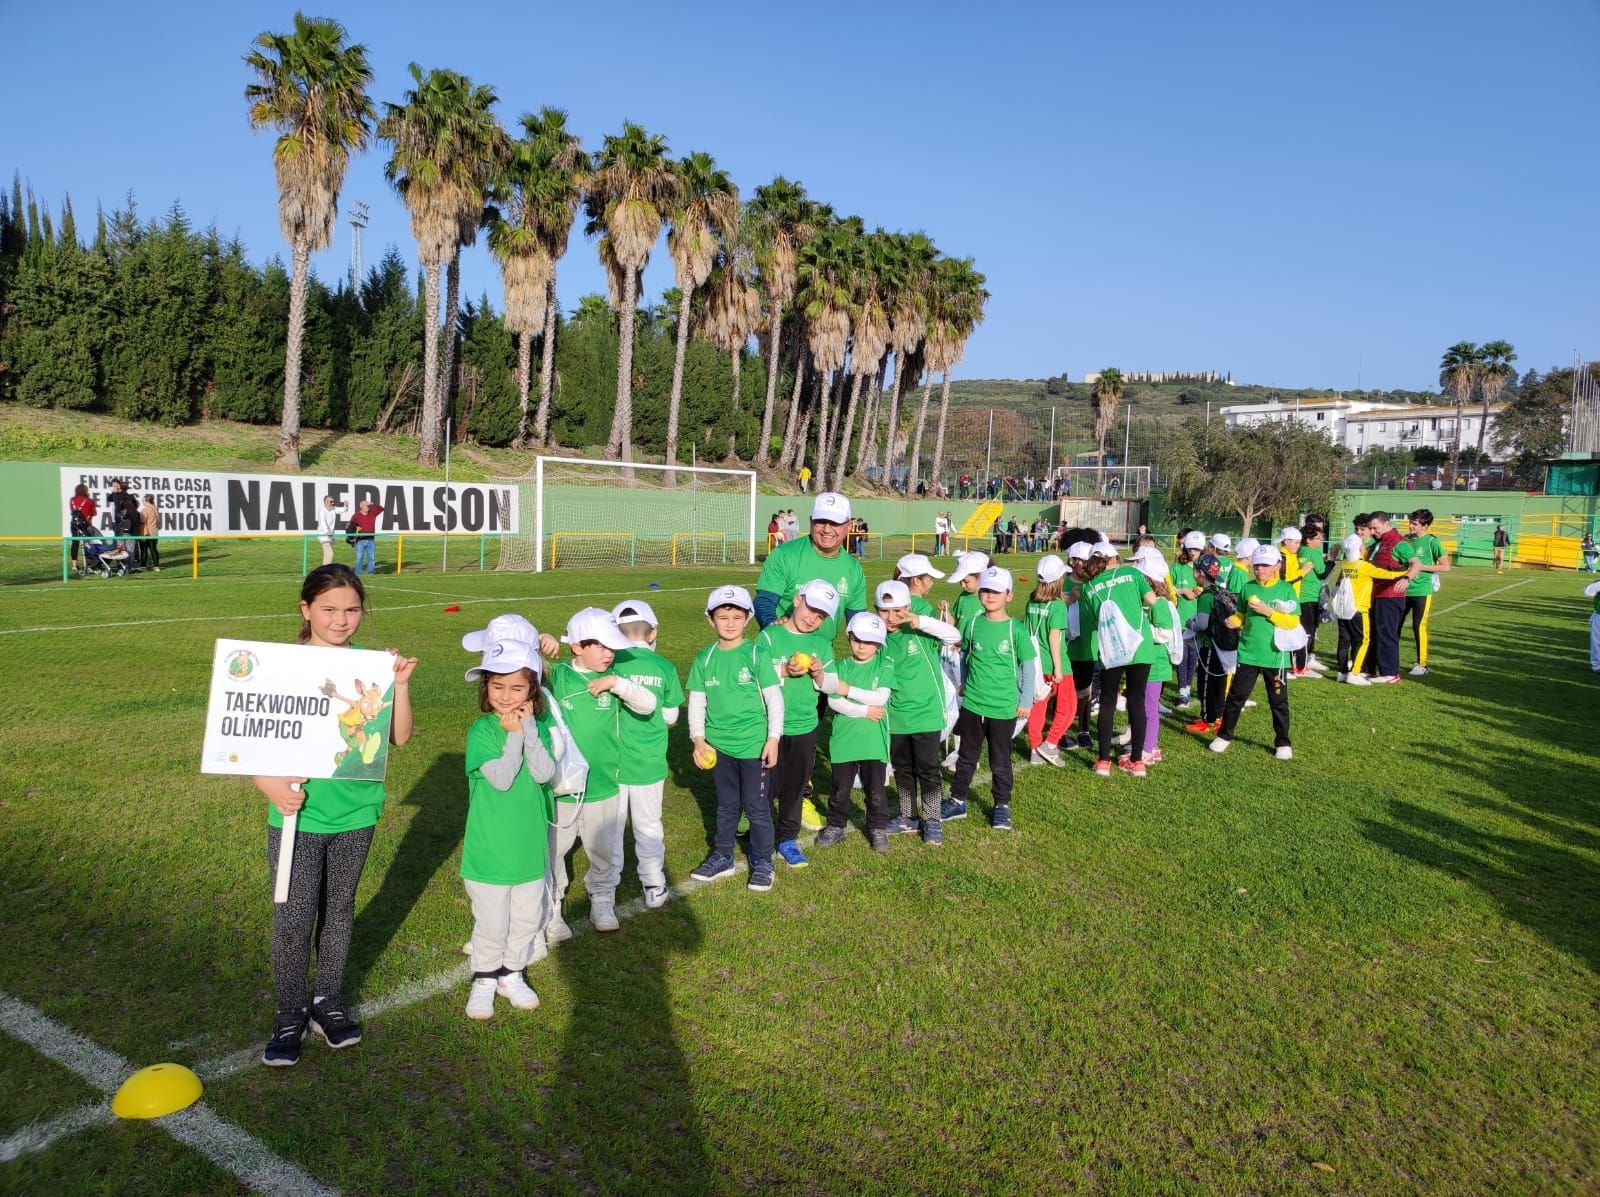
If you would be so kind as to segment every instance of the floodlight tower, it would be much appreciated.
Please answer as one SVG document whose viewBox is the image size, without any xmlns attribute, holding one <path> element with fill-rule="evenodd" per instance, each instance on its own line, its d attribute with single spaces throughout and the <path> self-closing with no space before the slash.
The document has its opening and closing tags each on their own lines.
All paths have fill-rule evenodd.
<svg viewBox="0 0 1600 1197">
<path fill-rule="evenodd" d="M 364 201 L 357 200 L 352 202 L 348 219 L 352 229 L 352 257 L 350 271 L 351 290 L 355 290 L 360 285 L 361 269 L 362 232 L 368 223 L 369 211 L 368 204 Z"/>
</svg>

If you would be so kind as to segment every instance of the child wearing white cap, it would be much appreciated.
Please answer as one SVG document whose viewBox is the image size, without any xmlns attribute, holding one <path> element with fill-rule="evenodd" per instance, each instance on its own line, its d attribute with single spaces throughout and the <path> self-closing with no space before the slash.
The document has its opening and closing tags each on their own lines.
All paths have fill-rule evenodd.
<svg viewBox="0 0 1600 1197">
<path fill-rule="evenodd" d="M 555 906 L 546 933 L 549 944 L 559 944 L 572 936 L 560 908 L 568 881 L 565 859 L 575 843 L 582 842 L 589 863 L 583 884 L 590 900 L 590 922 L 597 931 L 615 931 L 620 927 L 614 910 L 615 891 L 622 875 L 627 808 L 621 797 L 622 707 L 647 717 L 657 709 L 658 697 L 652 690 L 624 678 L 611 670 L 616 652 L 632 647 L 609 610 L 588 606 L 570 617 L 562 641 L 569 647 L 571 662 L 553 661 L 547 672 L 547 687 L 589 768 L 584 794 L 557 797 L 556 852 L 552 867 Z"/>
<path fill-rule="evenodd" d="M 1299 606 L 1293 587 L 1280 576 L 1283 555 L 1275 546 L 1258 546 L 1250 559 L 1254 578 L 1239 591 L 1242 626 L 1240 635 L 1239 664 L 1224 707 L 1221 727 L 1209 746 L 1213 752 L 1223 752 L 1230 746 L 1241 713 L 1258 678 L 1265 675 L 1275 737 L 1275 756 L 1281 760 L 1292 759 L 1287 678 L 1291 653 L 1276 648 L 1274 629 L 1299 627 Z"/>
<path fill-rule="evenodd" d="M 903 555 L 896 563 L 892 580 L 905 583 L 912 600 L 912 609 L 916 614 L 924 616 L 936 616 L 938 611 L 926 596 L 931 592 L 934 580 L 945 578 L 945 573 L 936 569 L 925 555 L 917 553 Z"/>
<path fill-rule="evenodd" d="M 735 584 L 714 588 L 706 601 L 706 613 L 717 639 L 695 656 L 688 676 L 689 728 L 697 766 L 711 771 L 717 799 L 715 834 L 710 854 L 690 875 L 698 881 L 709 881 L 733 874 L 735 837 L 741 811 L 750 824 L 750 872 L 747 889 L 763 893 L 773 888 L 773 822 L 769 787 L 784 726 L 784 699 L 772 658 L 764 647 L 743 637 L 755 607 L 746 589 Z"/>
<path fill-rule="evenodd" d="M 881 651 L 888 635 L 884 622 L 876 615 L 864 612 L 852 616 L 847 626 L 849 656 L 838 659 L 820 685 L 836 718 L 832 721 L 829 745 L 832 775 L 827 824 L 815 841 L 819 849 L 837 844 L 845 838 L 854 782 L 858 775 L 865 795 L 868 838 L 874 851 L 888 850 L 886 781 L 889 752 L 887 708 L 895 686 L 895 664 Z"/>
<path fill-rule="evenodd" d="M 949 581 L 960 586 L 961 590 L 951 608 L 951 619 L 959 632 L 968 621 L 981 615 L 983 610 L 978 591 L 979 577 L 991 564 L 990 557 L 982 552 L 973 551 L 963 553 L 958 557 L 956 567 L 949 575 Z"/>
<path fill-rule="evenodd" d="M 1063 601 L 1068 607 L 1067 655 L 1073 680 L 1078 732 L 1074 747 L 1087 748 L 1091 744 L 1088 728 L 1098 669 L 1092 643 L 1093 629 L 1083 625 L 1078 604 L 1080 588 L 1087 579 L 1087 566 L 1093 547 L 1085 534 L 1087 529 L 1071 529 L 1067 558 L 1069 573 L 1063 580 Z"/>
<path fill-rule="evenodd" d="M 942 844 L 941 807 L 944 799 L 939 747 L 945 728 L 945 676 L 940 659 L 940 646 L 957 644 L 961 636 L 949 623 L 915 611 L 913 597 L 904 583 L 891 580 L 879 584 L 874 595 L 879 615 L 889 632 L 884 654 L 896 669 L 896 684 L 888 705 L 891 762 L 896 784 L 900 813 L 887 824 L 890 835 L 918 831 L 917 809 L 920 798 L 921 834 L 926 845 Z"/>
<path fill-rule="evenodd" d="M 1143 777 L 1147 773 L 1143 760 L 1144 744 L 1147 733 L 1145 691 L 1156 652 L 1161 651 L 1150 636 L 1148 609 L 1156 600 L 1147 577 L 1137 566 L 1119 564 L 1113 548 L 1096 544 L 1085 567 L 1086 580 L 1079 590 L 1080 625 L 1090 641 L 1101 672 L 1097 726 L 1098 755 L 1093 768 L 1096 775 L 1111 776 L 1111 749 L 1118 692 L 1126 685 L 1126 705 L 1130 728 L 1129 753 L 1118 766 L 1132 776 Z M 1124 627 L 1127 637 L 1138 641 L 1132 657 L 1113 665 L 1102 653 L 1102 625 Z"/>
<path fill-rule="evenodd" d="M 1067 648 L 1068 610 L 1062 596 L 1068 569 L 1061 557 L 1053 554 L 1041 557 L 1036 568 L 1036 583 L 1025 609 L 1025 621 L 1036 645 L 1048 693 L 1032 704 L 1027 723 L 1027 736 L 1031 752 L 1030 763 L 1046 762 L 1057 767 L 1064 765 L 1058 746 L 1070 728 L 1077 713 L 1076 689 Z M 1045 717 L 1053 699 L 1055 710 L 1047 733 L 1045 729 Z"/>
<path fill-rule="evenodd" d="M 540 1001 L 521 973 L 546 922 L 549 830 L 555 814 L 549 785 L 555 773 L 549 717 L 539 685 L 540 665 L 536 632 L 527 624 L 527 638 L 484 640 L 485 633 L 468 634 L 483 653 L 481 664 L 466 672 L 467 681 L 476 681 L 480 715 L 467 729 L 465 755 L 469 802 L 459 870 L 472 907 L 474 924 L 470 945 L 473 973 L 466 1013 L 470 1019 L 490 1019 L 497 994 L 518 1009 L 534 1009 Z M 520 629 L 501 624 L 498 631 L 524 635 Z"/>
<path fill-rule="evenodd" d="M 1158 550 L 1152 549 L 1139 558 L 1138 567 L 1146 577 L 1157 600 L 1149 609 L 1151 632 L 1150 641 L 1154 648 L 1144 695 L 1145 723 L 1143 761 L 1147 767 L 1163 761 L 1158 742 L 1161 710 L 1160 697 L 1163 685 L 1174 678 L 1172 647 L 1175 643 L 1181 653 L 1183 629 L 1176 603 L 1176 594 L 1166 562 Z"/>
<path fill-rule="evenodd" d="M 1170 567 L 1169 573 L 1184 637 L 1184 657 L 1177 669 L 1176 681 L 1177 687 L 1176 710 L 1188 709 L 1192 701 L 1192 687 L 1198 666 L 1198 635 L 1193 625 L 1202 589 L 1195 571 L 1195 563 L 1207 548 L 1206 535 L 1199 530 L 1186 530 L 1180 538 L 1180 547 Z"/>
<path fill-rule="evenodd" d="M 755 639 L 772 660 L 783 692 L 784 720 L 778 747 L 777 765 L 772 780 L 777 806 L 776 851 L 791 868 L 805 868 L 808 861 L 797 840 L 803 826 L 819 831 L 824 823 L 804 793 L 815 766 L 819 718 L 817 686 L 833 659 L 833 640 L 822 631 L 827 621 L 838 613 L 839 592 L 826 581 L 814 578 L 798 588 L 790 612 L 759 631 Z"/>
<path fill-rule="evenodd" d="M 978 585 L 982 616 L 968 620 L 961 636 L 965 669 L 961 708 L 957 724 L 960 748 L 951 794 L 941 812 L 943 821 L 965 817 L 967 796 L 984 746 L 988 745 L 993 801 L 991 824 L 995 830 L 1011 830 L 1012 748 L 1018 718 L 1027 718 L 1043 687 L 1035 644 L 1025 625 L 1011 618 L 1005 608 L 1012 597 L 1012 576 L 1008 569 L 991 566 L 980 575 Z"/>
<path fill-rule="evenodd" d="M 666 776 L 669 728 L 676 725 L 685 696 L 675 666 L 655 650 L 658 624 L 654 610 L 645 600 L 628 599 L 613 608 L 612 614 L 631 646 L 617 653 L 611 668 L 620 677 L 651 692 L 656 698 L 655 710 L 643 715 L 625 704 L 620 719 L 622 757 L 618 770 L 619 796 L 626 817 L 632 822 L 638 873 L 646 907 L 657 908 L 666 903 L 665 848 L 662 809 Z"/>
</svg>

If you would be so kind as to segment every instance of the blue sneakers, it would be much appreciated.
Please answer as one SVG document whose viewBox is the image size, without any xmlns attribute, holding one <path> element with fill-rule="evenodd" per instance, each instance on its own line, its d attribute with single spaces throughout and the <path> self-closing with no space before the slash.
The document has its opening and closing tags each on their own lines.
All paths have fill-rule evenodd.
<svg viewBox="0 0 1600 1197">
<path fill-rule="evenodd" d="M 702 863 L 693 870 L 690 875 L 692 879 L 704 882 L 715 880 L 733 874 L 735 870 L 735 862 L 733 857 L 713 850 Z"/>
<path fill-rule="evenodd" d="M 913 834 L 918 833 L 918 822 L 914 817 L 896 816 L 888 821 L 885 830 L 888 835 Z"/>
<path fill-rule="evenodd" d="M 805 868 L 809 863 L 807 858 L 795 840 L 790 839 L 779 842 L 776 847 L 777 854 L 792 868 Z"/>
<path fill-rule="evenodd" d="M 966 801 L 959 801 L 952 798 L 946 798 L 941 804 L 941 821 L 949 821 L 966 817 Z"/>
<path fill-rule="evenodd" d="M 925 845 L 934 846 L 942 845 L 943 841 L 941 821 L 925 821 L 922 825 L 922 840 Z"/>
<path fill-rule="evenodd" d="M 770 860 L 759 860 L 752 863 L 750 870 L 750 875 L 747 885 L 747 889 L 754 892 L 766 892 L 772 889 L 774 882 L 774 868 Z"/>
<path fill-rule="evenodd" d="M 846 827 L 835 827 L 830 825 L 824 828 L 819 834 L 815 842 L 816 847 L 830 847 L 840 843 L 846 838 Z"/>
<path fill-rule="evenodd" d="M 887 852 L 889 845 L 889 833 L 883 829 L 869 829 L 868 834 L 870 846 L 874 852 Z"/>
<path fill-rule="evenodd" d="M 1009 805 L 996 805 L 992 812 L 992 828 L 996 830 L 1013 830 Z"/>
</svg>

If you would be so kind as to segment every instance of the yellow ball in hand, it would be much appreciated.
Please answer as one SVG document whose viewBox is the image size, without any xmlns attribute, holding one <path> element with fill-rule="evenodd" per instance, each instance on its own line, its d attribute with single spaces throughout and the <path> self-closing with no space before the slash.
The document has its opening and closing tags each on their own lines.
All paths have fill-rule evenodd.
<svg viewBox="0 0 1600 1197">
<path fill-rule="evenodd" d="M 796 652 L 791 659 L 793 666 L 802 670 L 808 670 L 811 666 L 813 658 L 810 654 L 803 652 Z"/>
<path fill-rule="evenodd" d="M 708 746 L 702 751 L 698 751 L 694 754 L 696 764 L 703 770 L 711 770 L 717 762 L 717 754 L 714 748 Z"/>
</svg>

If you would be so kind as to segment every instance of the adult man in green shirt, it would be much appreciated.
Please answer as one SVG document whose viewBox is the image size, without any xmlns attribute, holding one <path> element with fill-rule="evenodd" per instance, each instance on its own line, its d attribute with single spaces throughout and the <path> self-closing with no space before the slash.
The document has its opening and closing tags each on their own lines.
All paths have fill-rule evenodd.
<svg viewBox="0 0 1600 1197">
<path fill-rule="evenodd" d="M 1408 540 L 1414 547 L 1416 559 L 1421 562 L 1419 574 L 1406 584 L 1406 613 L 1411 619 L 1418 660 L 1409 672 L 1411 676 L 1422 676 L 1428 673 L 1427 663 L 1429 642 L 1427 619 L 1430 612 L 1432 599 L 1438 588 L 1439 574 L 1450 570 L 1450 562 L 1438 538 L 1431 533 L 1433 514 L 1430 509 L 1422 508 L 1410 513 Z"/>
<path fill-rule="evenodd" d="M 842 549 L 852 515 L 848 497 L 836 492 L 823 492 L 817 496 L 812 509 L 809 536 L 781 544 L 769 555 L 758 578 L 754 603 L 756 621 L 763 628 L 791 612 L 796 591 L 805 583 L 817 578 L 834 587 L 840 598 L 840 610 L 825 620 L 821 630 L 828 644 L 834 644 L 840 624 L 859 611 L 868 610 L 865 574 L 858 560 Z"/>
</svg>

